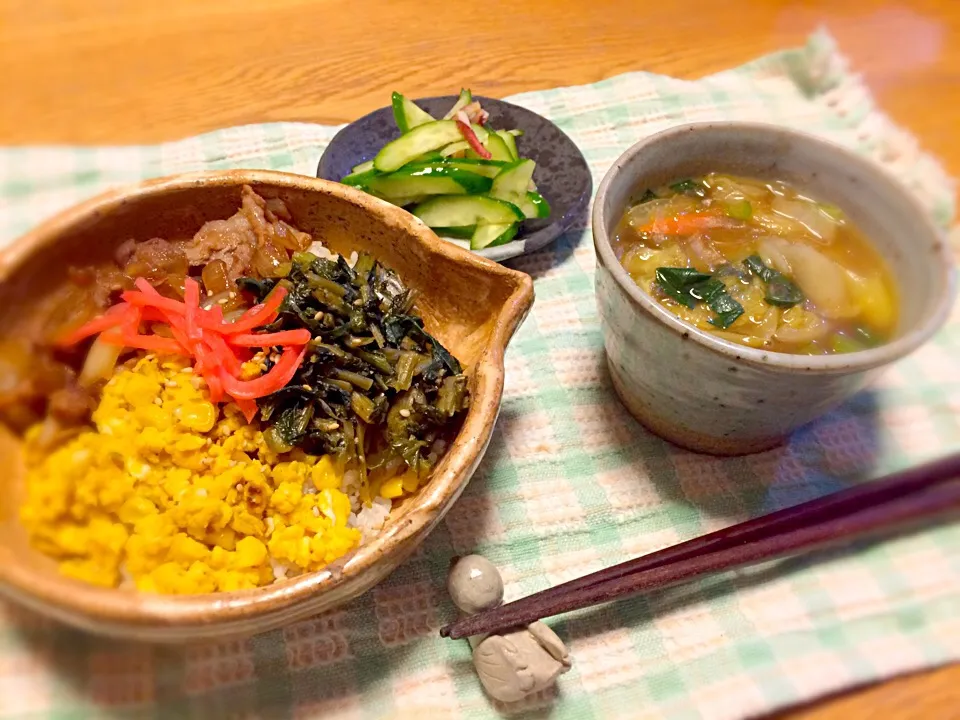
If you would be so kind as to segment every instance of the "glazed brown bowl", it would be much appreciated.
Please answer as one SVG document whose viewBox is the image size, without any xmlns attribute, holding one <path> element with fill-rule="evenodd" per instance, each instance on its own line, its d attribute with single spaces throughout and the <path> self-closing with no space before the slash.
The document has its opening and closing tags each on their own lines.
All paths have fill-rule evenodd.
<svg viewBox="0 0 960 720">
<path fill-rule="evenodd" d="M 45 297 L 65 279 L 67 266 L 110 258 L 118 245 L 129 238 L 184 237 L 193 234 L 207 220 L 230 217 L 239 206 L 242 185 L 249 184 L 261 197 L 281 197 L 292 214 L 295 225 L 337 252 L 367 251 L 398 272 L 418 296 L 417 305 L 427 328 L 462 362 L 469 377 L 472 403 L 461 429 L 425 486 L 394 511 L 380 535 L 330 567 L 252 590 L 189 596 L 166 596 L 90 586 L 59 575 L 54 563 L 31 548 L 17 518 L 25 472 L 20 438 L 0 429 L 0 456 L 9 472 L 0 504 L 0 594 L 64 622 L 92 632 L 150 641 L 175 642 L 258 633 L 328 610 L 365 592 L 398 566 L 433 529 L 465 487 L 488 445 L 502 398 L 505 348 L 531 307 L 534 298 L 531 278 L 443 241 L 410 213 L 350 187 L 314 178 L 274 172 L 238 170 L 177 175 L 106 193 L 64 212 L 19 239 L 0 256 L 0 338 L 30 330 Z"/>
</svg>

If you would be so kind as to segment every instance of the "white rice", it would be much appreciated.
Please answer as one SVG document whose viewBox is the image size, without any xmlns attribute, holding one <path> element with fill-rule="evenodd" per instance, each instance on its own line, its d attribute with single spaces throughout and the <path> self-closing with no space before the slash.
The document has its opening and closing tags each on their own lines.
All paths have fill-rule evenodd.
<svg viewBox="0 0 960 720">
<path fill-rule="evenodd" d="M 351 506 L 351 510 L 355 513 L 359 511 L 361 506 L 360 493 L 360 476 L 359 471 L 352 469 L 347 471 L 344 475 L 342 487 L 343 492 L 350 498 Z"/>
<path fill-rule="evenodd" d="M 360 529 L 362 534 L 362 542 L 367 542 L 378 534 L 383 529 L 392 508 L 392 502 L 388 499 L 377 497 L 372 502 L 371 506 L 361 508 L 358 512 L 350 514 L 348 521 L 348 526 Z"/>
<path fill-rule="evenodd" d="M 338 259 L 339 255 L 331 251 L 320 241 L 313 241 L 306 251 L 319 258 L 334 261 Z M 352 251 L 347 259 L 347 263 L 351 268 L 354 267 L 359 258 L 357 251 Z"/>
<path fill-rule="evenodd" d="M 297 576 L 304 572 L 299 567 L 289 562 L 277 560 L 271 556 L 270 559 L 271 566 L 275 580 L 280 580 Z"/>
<path fill-rule="evenodd" d="M 321 259 L 336 260 L 338 255 L 329 251 L 321 241 L 313 241 L 306 251 Z"/>
</svg>

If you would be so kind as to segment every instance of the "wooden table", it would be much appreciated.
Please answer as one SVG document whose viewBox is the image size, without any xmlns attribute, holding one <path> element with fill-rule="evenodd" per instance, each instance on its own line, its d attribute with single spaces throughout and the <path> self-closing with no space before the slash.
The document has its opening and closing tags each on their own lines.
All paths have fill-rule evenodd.
<svg viewBox="0 0 960 720">
<path fill-rule="evenodd" d="M 382 105 L 390 90 L 401 89 L 412 96 L 447 93 L 463 84 L 482 94 L 501 96 L 520 91 L 596 81 L 624 71 L 641 69 L 691 79 L 800 42 L 817 26 L 825 23 L 873 90 L 881 106 L 944 160 L 950 172 L 960 176 L 960 145 L 955 140 L 960 112 L 960 0 L 912 0 L 908 3 L 879 0 L 728 0 L 714 4 L 681 0 L 516 0 L 511 3 L 463 3 L 445 0 L 169 0 L 154 2 L 109 0 L 0 0 L 0 67 L 4 67 L 0 143 L 138 143 L 168 140 L 215 128 L 253 122 L 287 120 L 340 124 Z M 960 665 L 889 682 L 786 713 L 788 718 L 942 718 L 960 715 Z"/>
</svg>

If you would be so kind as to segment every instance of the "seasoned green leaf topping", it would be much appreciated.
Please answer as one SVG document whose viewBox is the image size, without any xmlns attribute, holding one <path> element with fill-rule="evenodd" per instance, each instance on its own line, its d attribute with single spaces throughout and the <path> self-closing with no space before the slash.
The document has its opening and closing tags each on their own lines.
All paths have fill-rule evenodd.
<svg viewBox="0 0 960 720">
<path fill-rule="evenodd" d="M 364 253 L 352 267 L 342 258 L 324 260 L 306 252 L 295 255 L 286 278 L 261 280 L 241 277 L 237 285 L 260 302 L 280 283 L 289 292 L 270 331 L 308 327 L 313 337 L 304 361 L 287 387 L 259 401 L 266 442 L 278 453 L 300 448 L 309 453 L 337 455 L 345 464 L 358 464 L 362 473 L 389 466 L 401 459 L 422 477 L 436 460 L 431 448 L 470 404 L 466 378 L 459 361 L 425 330 L 423 322 L 414 309 L 414 296 L 395 273 Z M 273 365 L 269 355 L 264 362 L 268 368 Z"/>
</svg>

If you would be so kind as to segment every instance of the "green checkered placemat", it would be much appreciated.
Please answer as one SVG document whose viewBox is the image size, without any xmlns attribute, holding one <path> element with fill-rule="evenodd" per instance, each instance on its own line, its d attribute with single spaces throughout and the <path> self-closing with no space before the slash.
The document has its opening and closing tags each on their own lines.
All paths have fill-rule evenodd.
<svg viewBox="0 0 960 720">
<path fill-rule="evenodd" d="M 189 647 L 158 648 L 89 638 L 9 605 L 0 604 L 0 717 L 327 718 L 495 718 L 505 714 L 580 719 L 616 717 L 732 718 L 756 715 L 849 686 L 960 658 L 960 554 L 960 527 L 936 529 L 885 544 L 771 564 L 551 621 L 576 660 L 553 694 L 532 698 L 521 707 L 494 707 L 484 696 L 473 672 L 467 643 L 440 640 L 436 630 L 455 615 L 443 588 L 448 559 L 455 553 L 482 552 L 502 568 L 510 599 L 664 546 L 960 447 L 960 312 L 927 346 L 889 371 L 878 386 L 800 432 L 783 449 L 724 461 L 679 451 L 647 433 L 629 418 L 608 387 L 593 292 L 594 255 L 588 232 L 577 232 L 514 264 L 536 278 L 537 305 L 510 347 L 503 411 L 484 462 L 462 498 L 414 557 L 377 588 L 340 610 L 252 639 Z M 638 138 L 679 122 L 713 119 L 766 119 L 825 135 L 876 159 L 898 173 L 945 229 L 953 218 L 953 187 L 938 165 L 877 111 L 859 79 L 848 71 L 828 35 L 820 33 L 807 44 L 692 83 L 645 73 L 626 74 L 591 85 L 523 94 L 509 99 L 549 117 L 574 139 L 587 157 L 597 183 L 613 160 Z M 0 149 L 0 241 L 10 240 L 51 213 L 116 184 L 198 168 L 257 167 L 312 174 L 323 147 L 338 129 L 298 123 L 233 128 L 154 147 Z"/>
</svg>

